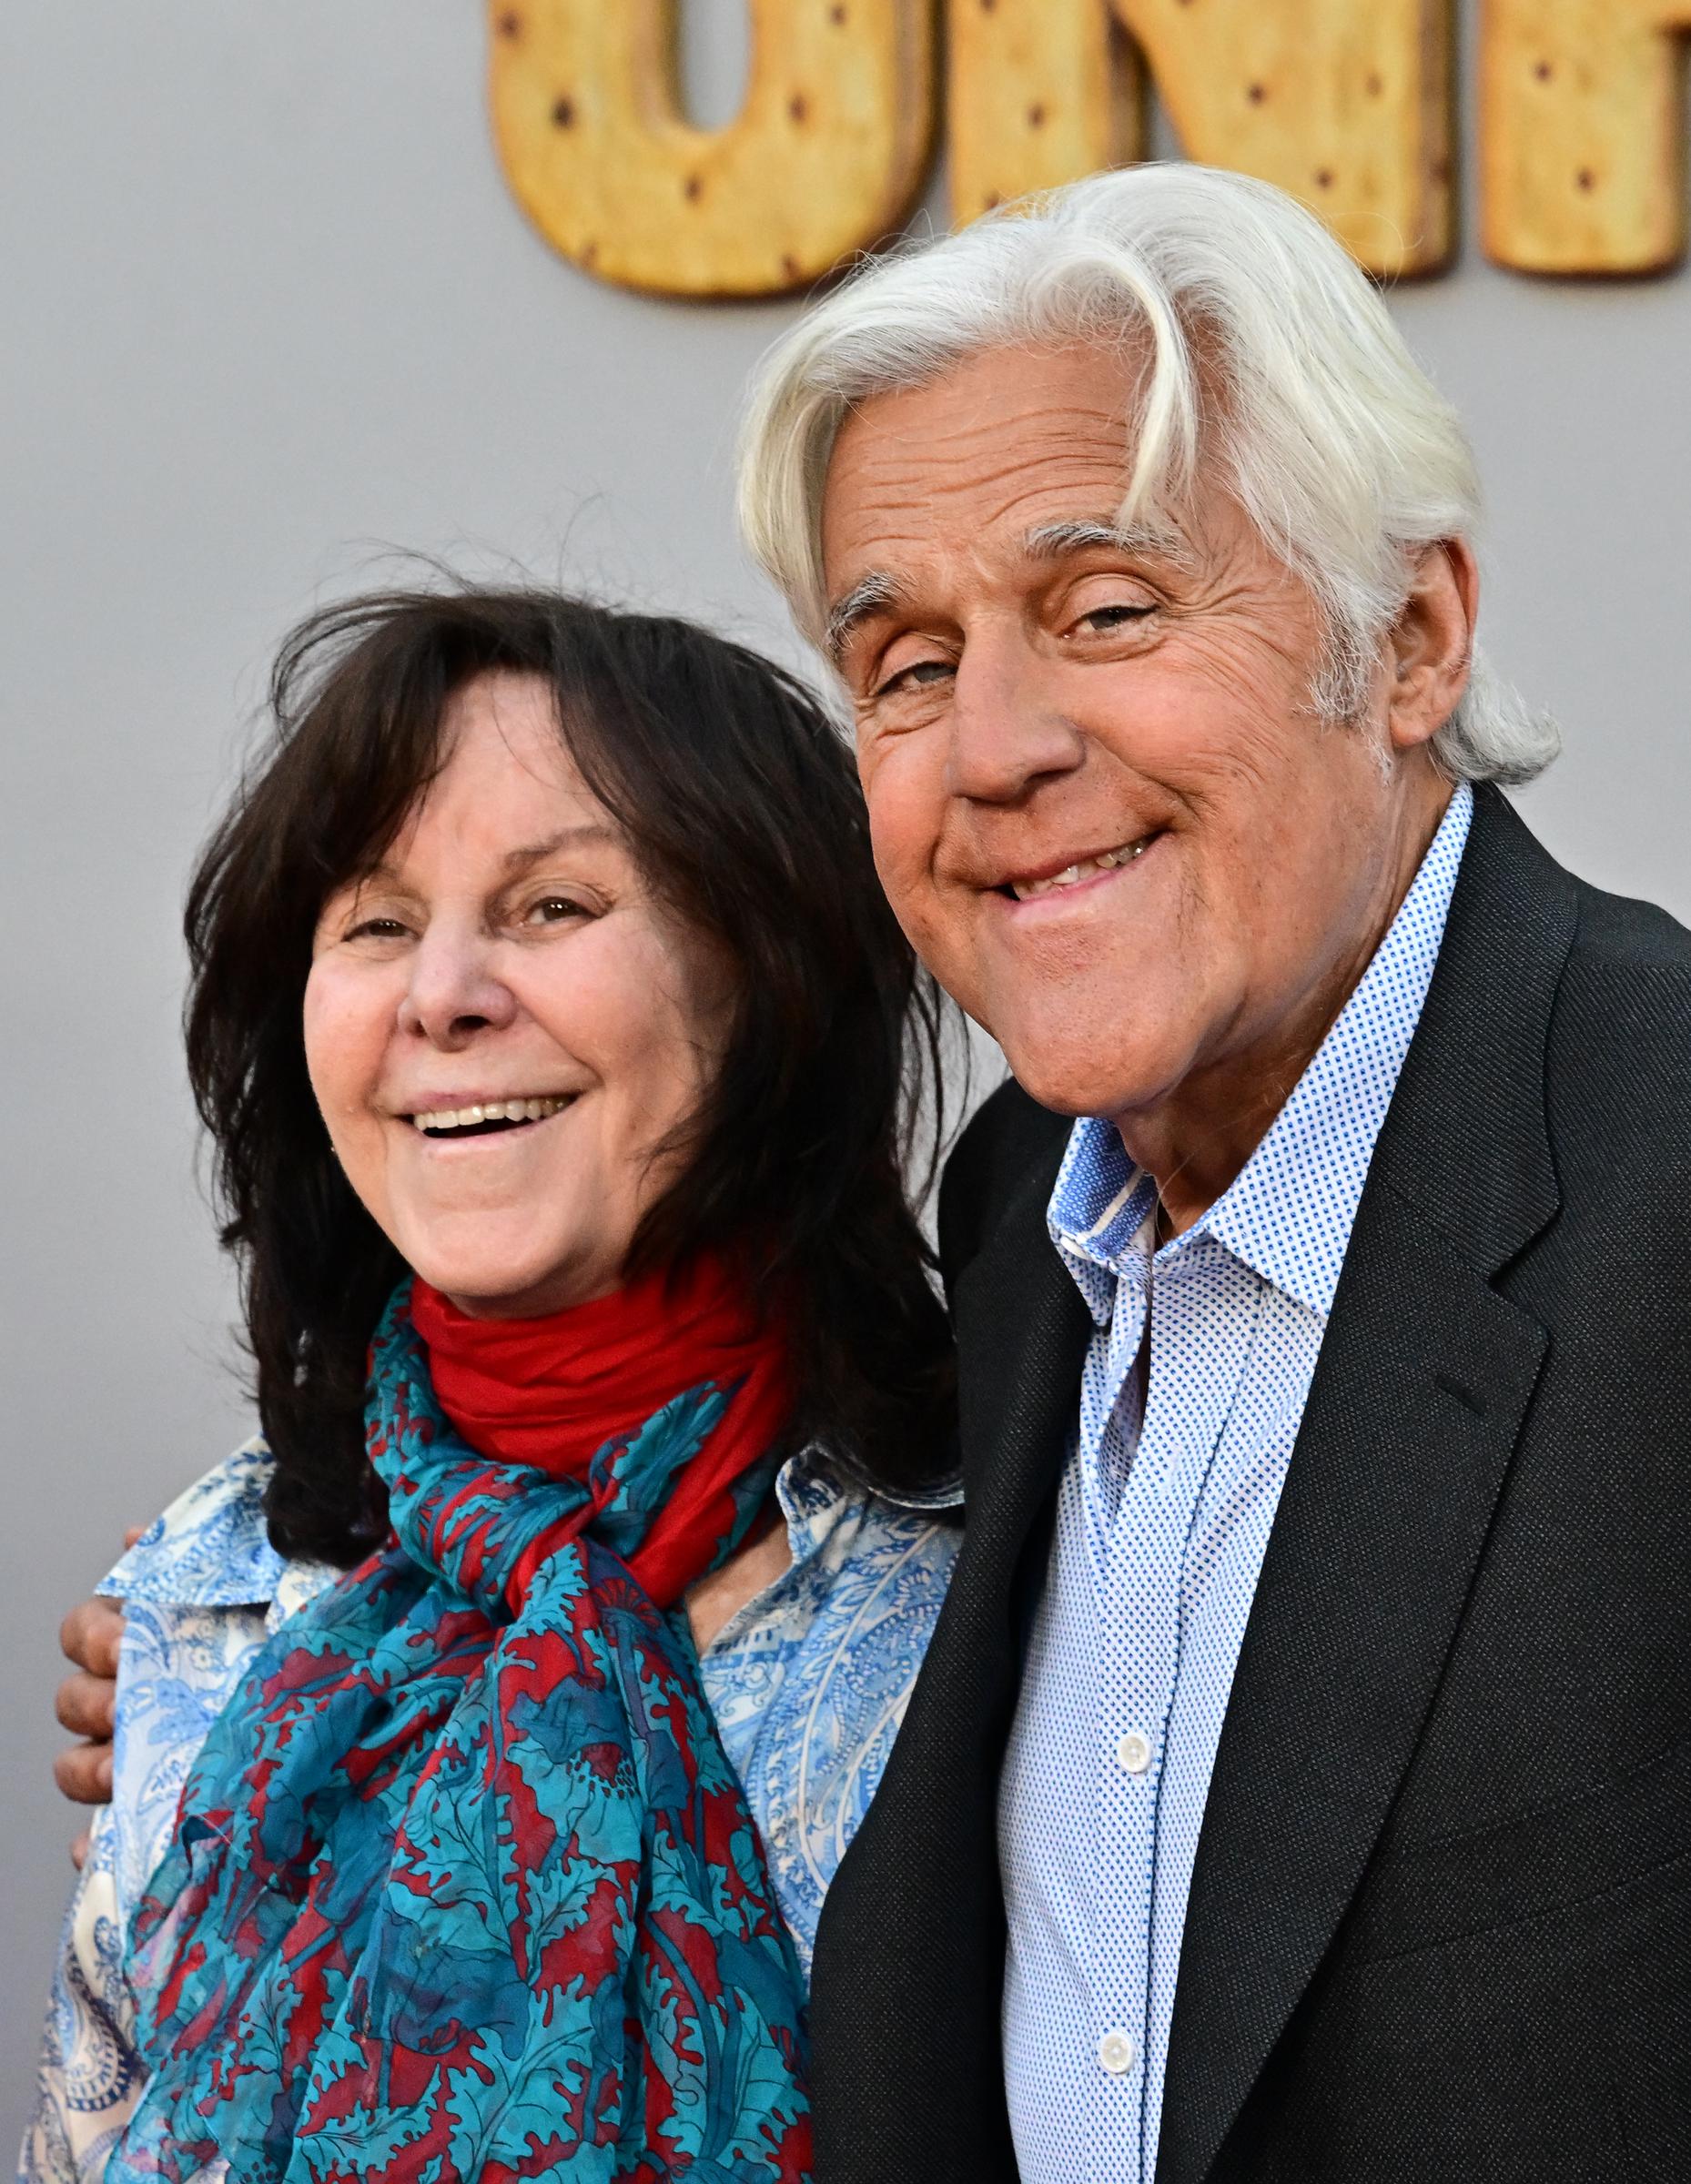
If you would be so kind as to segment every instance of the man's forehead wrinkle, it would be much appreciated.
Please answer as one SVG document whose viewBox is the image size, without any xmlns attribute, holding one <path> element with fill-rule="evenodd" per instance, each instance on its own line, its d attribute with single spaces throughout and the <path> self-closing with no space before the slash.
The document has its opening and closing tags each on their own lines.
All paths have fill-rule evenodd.
<svg viewBox="0 0 1691 2184">
<path fill-rule="evenodd" d="M 930 426 L 920 437 L 908 430 L 876 431 L 872 425 L 840 444 L 864 486 L 906 483 L 913 471 L 955 473 L 960 484 L 978 477 L 978 451 L 984 450 L 995 460 L 1008 448 L 1016 450 L 1024 461 L 1040 464 L 1064 459 L 1090 463 L 1105 462 L 1125 471 L 1129 466 L 1131 437 L 1123 418 L 1109 411 L 1033 405 L 1017 413 L 985 415 L 964 425 Z"/>
<path fill-rule="evenodd" d="M 913 605 L 934 578 L 947 583 L 963 561 L 996 566 L 1008 578 L 1018 561 L 1051 561 L 1089 546 L 1109 547 L 1129 555 L 1153 554 L 1184 565 L 1193 559 L 1189 546 L 1166 527 L 1122 526 L 1105 515 L 1056 516 L 1028 523 L 1056 499 L 1059 506 L 1109 509 L 1119 500 L 1118 477 L 1100 490 L 1097 475 L 1079 480 L 1054 472 L 1050 462 L 1017 460 L 1010 473 L 994 481 L 970 480 L 977 495 L 987 481 L 1002 489 L 991 506 L 972 511 L 965 529 L 953 517 L 940 522 L 912 519 L 919 504 L 906 497 L 885 512 L 871 500 L 852 510 L 841 559 L 856 562 L 858 547 L 876 563 L 855 576 L 828 605 L 824 644 L 836 660 L 856 628 L 880 612 Z M 920 507 L 947 506 L 946 494 L 937 490 Z"/>
<path fill-rule="evenodd" d="M 1102 460 L 1089 451 L 1023 448 L 1000 451 L 990 470 L 982 465 L 961 476 L 938 464 L 919 473 L 910 465 L 893 481 L 854 480 L 850 509 L 836 508 L 836 537 L 884 560 L 888 548 L 907 547 L 922 552 L 934 545 L 936 527 L 929 518 L 936 508 L 974 502 L 967 522 L 968 538 L 1013 531 L 1018 539 L 1066 519 L 1056 511 L 1067 508 L 1114 510 L 1125 496 L 1129 480 L 1126 461 L 1119 457 Z"/>
</svg>

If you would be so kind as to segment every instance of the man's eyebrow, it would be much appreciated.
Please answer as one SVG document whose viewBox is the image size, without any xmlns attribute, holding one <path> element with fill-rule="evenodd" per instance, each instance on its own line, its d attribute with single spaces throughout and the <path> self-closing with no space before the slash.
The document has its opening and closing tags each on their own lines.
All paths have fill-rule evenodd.
<svg viewBox="0 0 1691 2184">
<path fill-rule="evenodd" d="M 873 614 L 895 604 L 901 594 L 901 588 L 890 572 L 874 570 L 864 576 L 829 607 L 824 634 L 824 646 L 830 658 L 837 662 L 848 639 L 857 626 Z"/>
<path fill-rule="evenodd" d="M 1023 536 L 1023 551 L 1031 559 L 1050 561 L 1095 548 L 1128 555 L 1149 554 L 1176 562 L 1190 561 L 1190 551 L 1179 533 L 1166 527 L 1152 525 L 1124 525 L 1109 520 L 1073 519 L 1040 525 Z"/>
</svg>

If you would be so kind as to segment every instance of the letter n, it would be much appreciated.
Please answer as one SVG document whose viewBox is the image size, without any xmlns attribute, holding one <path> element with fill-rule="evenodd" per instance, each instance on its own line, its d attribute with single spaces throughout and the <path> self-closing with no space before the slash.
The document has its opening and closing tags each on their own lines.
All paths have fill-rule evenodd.
<svg viewBox="0 0 1691 2184">
<path fill-rule="evenodd" d="M 993 204 L 1143 155 L 1143 73 L 1148 66 L 1188 157 L 1271 180 L 1315 207 L 1366 268 L 1384 275 L 1433 271 L 1447 260 L 1453 241 L 1449 0 L 948 0 L 950 143 L 954 211 L 965 219 Z M 1132 42 L 1125 56 L 1111 34 L 1110 15 Z"/>
</svg>

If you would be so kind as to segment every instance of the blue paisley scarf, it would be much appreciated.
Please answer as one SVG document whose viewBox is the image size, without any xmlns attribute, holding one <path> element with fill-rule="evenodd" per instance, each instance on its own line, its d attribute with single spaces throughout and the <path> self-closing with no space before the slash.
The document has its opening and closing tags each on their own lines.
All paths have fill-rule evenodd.
<svg viewBox="0 0 1691 2184">
<path fill-rule="evenodd" d="M 685 1616 L 656 1606 L 628 1564 L 682 1471 L 745 1415 L 746 1384 L 694 1384 L 600 1447 L 582 1476 L 558 1478 L 481 1455 L 453 1428 L 437 1399 L 405 1284 L 390 1301 L 374 1341 L 367 1426 L 371 1457 L 390 1491 L 390 1543 L 275 1633 L 219 1718 L 186 1785 L 175 1839 L 137 1914 L 131 1951 L 147 2089 L 106 2169 L 107 2179 L 187 2179 L 221 2159 L 233 2179 L 432 2184 L 547 2177 L 613 2184 L 805 2179 L 810 2166 L 802 1983 L 748 1808 L 704 1698 Z M 733 1481 L 731 1522 L 699 1566 L 719 1563 L 743 1536 L 771 1483 L 775 1457 L 763 1453 Z"/>
</svg>

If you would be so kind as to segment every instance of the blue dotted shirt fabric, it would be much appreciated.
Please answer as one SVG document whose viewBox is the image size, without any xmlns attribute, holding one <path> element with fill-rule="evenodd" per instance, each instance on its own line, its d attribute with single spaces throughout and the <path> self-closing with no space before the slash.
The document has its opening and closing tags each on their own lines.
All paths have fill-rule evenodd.
<svg viewBox="0 0 1691 2184">
<path fill-rule="evenodd" d="M 1000 1789 L 999 1843 L 1009 1934 L 1004 2008 L 1007 2088 L 1023 2184 L 1151 2184 L 1186 1906 L 1214 1759 L 1251 1603 L 1374 1146 L 1419 1018 L 1436 960 L 1472 814 L 1472 791 L 1457 789 L 1407 896 L 1362 979 L 1256 1152 L 1227 1193 L 1183 1236 L 1154 1249 L 1155 1183 L 1130 1164 L 1113 1125 L 1092 1117 L 1076 1123 L 1049 1205 L 1048 1229 L 1096 1323 L 1083 1373 L 1078 1433 L 1060 1486 L 1048 1577 L 1035 1625 Z"/>
</svg>

